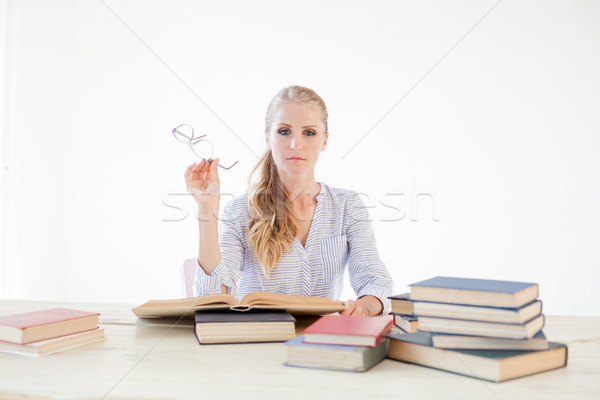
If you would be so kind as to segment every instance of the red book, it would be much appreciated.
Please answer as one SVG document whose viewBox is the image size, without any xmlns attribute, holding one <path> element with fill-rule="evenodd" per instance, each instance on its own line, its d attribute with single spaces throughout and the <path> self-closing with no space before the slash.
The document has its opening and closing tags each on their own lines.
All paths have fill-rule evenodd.
<svg viewBox="0 0 600 400">
<path fill-rule="evenodd" d="M 344 316 L 346 315 L 329 315 L 321 318 L 304 330 L 304 342 L 309 343 L 360 346 L 375 347 L 392 327 L 393 321 L 390 317 Z"/>
<path fill-rule="evenodd" d="M 4 341 L 12 343 L 24 344 L 85 331 L 95 329 L 98 324 L 98 319 L 99 313 L 96 313 L 60 308 L 18 314 L 2 317 L 0 317 L 0 341 Z"/>
</svg>

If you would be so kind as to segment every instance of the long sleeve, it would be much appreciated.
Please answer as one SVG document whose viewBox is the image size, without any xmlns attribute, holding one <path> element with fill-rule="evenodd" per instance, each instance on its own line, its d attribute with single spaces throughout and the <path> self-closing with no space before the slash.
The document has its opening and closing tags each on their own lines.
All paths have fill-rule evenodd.
<svg viewBox="0 0 600 400">
<path fill-rule="evenodd" d="M 381 260 L 378 253 L 372 226 L 368 211 L 359 195 L 355 193 L 350 220 L 347 230 L 348 252 L 349 250 L 348 263 L 349 275 L 351 284 L 358 297 L 369 295 L 375 296 L 382 302 L 384 311 L 390 309 L 390 301 L 387 296 L 392 295 L 394 289 L 392 279 L 384 264 Z"/>
<path fill-rule="evenodd" d="M 237 284 L 240 277 L 244 251 L 243 240 L 243 236 L 234 207 L 235 199 L 226 205 L 219 223 L 219 244 L 221 256 L 220 260 L 210 275 L 207 275 L 198 264 L 196 269 L 195 284 L 196 295 L 202 295 L 216 293 L 221 293 L 221 285 L 226 285 L 229 293 L 235 296 L 237 291 Z"/>
</svg>

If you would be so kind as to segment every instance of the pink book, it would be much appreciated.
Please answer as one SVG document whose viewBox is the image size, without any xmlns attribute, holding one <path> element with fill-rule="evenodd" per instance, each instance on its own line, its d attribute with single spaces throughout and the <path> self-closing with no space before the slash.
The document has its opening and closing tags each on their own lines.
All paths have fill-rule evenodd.
<svg viewBox="0 0 600 400">
<path fill-rule="evenodd" d="M 20 344 L 24 344 L 85 331 L 97 328 L 99 313 L 94 313 L 76 310 L 61 308 L 55 308 L 46 310 L 17 314 L 0 317 L 0 341 Z"/>
<path fill-rule="evenodd" d="M 360 346 L 372 347 L 376 346 L 391 329 L 393 322 L 392 318 L 388 316 L 375 317 L 359 316 L 329 315 L 321 318 L 304 330 L 304 342 L 309 343 Z"/>
</svg>

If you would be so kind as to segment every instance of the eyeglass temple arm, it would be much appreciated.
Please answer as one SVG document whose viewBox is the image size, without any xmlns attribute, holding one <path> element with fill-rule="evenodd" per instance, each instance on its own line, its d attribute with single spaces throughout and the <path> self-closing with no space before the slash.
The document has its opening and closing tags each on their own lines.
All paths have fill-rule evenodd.
<svg viewBox="0 0 600 400">
<path fill-rule="evenodd" d="M 205 135 L 201 135 L 201 136 L 190 139 L 190 143 L 192 144 L 196 144 L 197 142 L 205 140 L 206 139 L 202 139 L 207 136 L 205 133 Z"/>
<path fill-rule="evenodd" d="M 228 167 L 224 166 L 219 163 L 218 165 L 217 163 L 217 166 L 222 168 L 228 170 L 230 169 L 238 163 L 238 161 L 235 161 L 233 164 Z M 207 160 L 211 163 L 212 163 L 213 159 L 211 159 Z"/>
</svg>

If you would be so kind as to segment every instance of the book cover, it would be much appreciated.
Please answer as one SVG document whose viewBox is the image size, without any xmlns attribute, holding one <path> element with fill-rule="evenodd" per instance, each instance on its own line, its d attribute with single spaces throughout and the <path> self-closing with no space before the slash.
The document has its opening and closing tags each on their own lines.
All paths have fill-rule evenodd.
<svg viewBox="0 0 600 400">
<path fill-rule="evenodd" d="M 381 361 L 387 356 L 389 348 L 389 339 L 384 338 L 377 346 L 373 347 L 320 344 L 307 343 L 303 341 L 305 336 L 301 335 L 285 343 L 287 358 L 285 365 L 291 366 L 361 372 L 366 371 Z"/>
<path fill-rule="evenodd" d="M 437 277 L 411 284 L 411 300 L 422 300 L 435 302 L 516 308 L 520 307 L 536 299 L 539 293 L 538 285 L 534 283 L 494 280 L 448 277 Z"/>
<path fill-rule="evenodd" d="M 244 312 L 239 312 L 228 310 L 200 310 L 195 312 L 195 323 L 225 323 L 229 322 L 233 323 L 250 322 L 290 322 L 294 323 L 296 320 L 291 314 L 284 310 L 270 310 L 257 309 Z"/>
<path fill-rule="evenodd" d="M 402 334 L 391 333 L 387 336 L 391 339 L 388 358 L 442 370 L 489 381 L 499 382 L 566 366 L 568 357 L 568 350 L 565 344 L 550 342 L 548 350 L 464 350 L 443 349 L 433 347 L 432 335 L 425 332 Z"/>
<path fill-rule="evenodd" d="M 413 301 L 414 307 L 415 315 L 420 316 L 442 317 L 447 318 L 485 321 L 489 322 L 510 323 L 523 323 L 530 320 L 542 312 L 542 300 L 535 300 L 518 308 L 500 307 L 482 306 L 448 303 L 443 303 L 424 301 Z"/>
<path fill-rule="evenodd" d="M 97 327 L 99 313 L 88 312 L 63 308 L 54 308 L 45 310 L 17 314 L 0 317 L 0 340 L 13 343 L 24 344 L 32 342 L 61 336 L 93 329 Z"/>
<path fill-rule="evenodd" d="M 522 324 L 514 324 L 464 320 L 435 317 L 424 317 L 422 316 L 418 318 L 418 330 L 437 333 L 446 333 L 467 335 L 492 337 L 514 339 L 529 339 L 539 332 L 543 328 L 545 321 L 544 315 L 542 314 Z"/>
<path fill-rule="evenodd" d="M 329 315 L 321 318 L 304 330 L 305 341 L 311 343 L 348 345 L 369 346 L 376 346 L 387 332 L 392 328 L 393 322 L 392 318 L 388 317 L 348 316 L 344 315 Z"/>
<path fill-rule="evenodd" d="M 410 293 L 403 293 L 396 295 L 388 296 L 388 299 L 395 300 L 406 301 L 410 301 Z"/>
<path fill-rule="evenodd" d="M 243 312 L 228 310 L 201 310 L 195 312 L 195 326 L 194 330 L 199 343 L 204 344 L 272 342 L 280 342 L 289 340 L 295 336 L 295 318 L 284 310 L 253 309 Z"/>
</svg>

